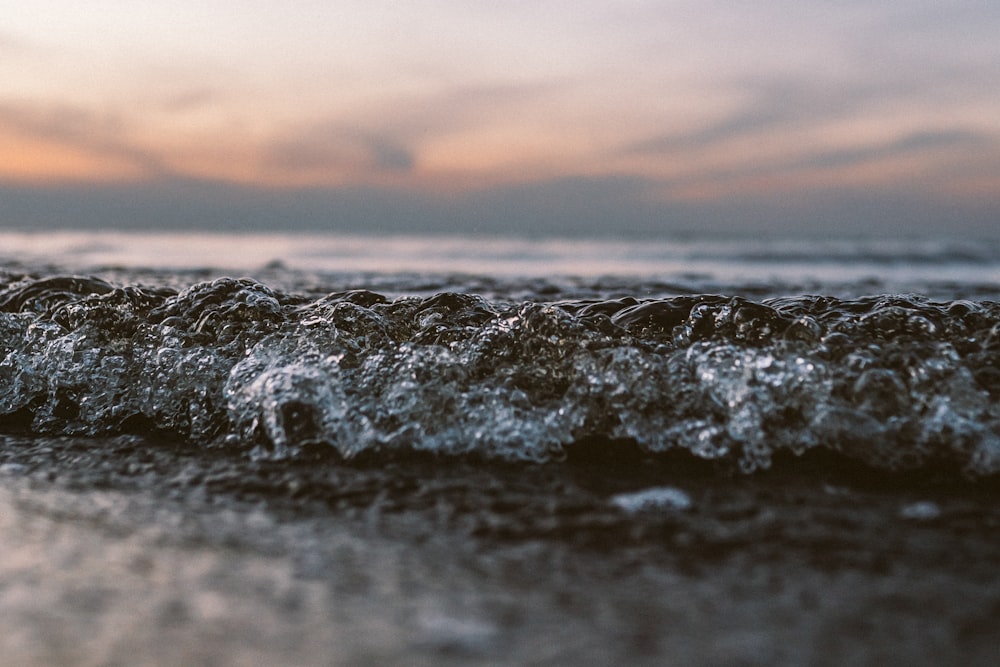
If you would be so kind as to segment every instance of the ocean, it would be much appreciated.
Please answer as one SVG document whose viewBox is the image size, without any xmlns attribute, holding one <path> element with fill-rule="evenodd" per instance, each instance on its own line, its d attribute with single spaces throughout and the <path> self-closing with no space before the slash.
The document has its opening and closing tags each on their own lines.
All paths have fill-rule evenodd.
<svg viewBox="0 0 1000 667">
<path fill-rule="evenodd" d="M 993 664 L 1000 621 L 1000 506 L 1000 241 L 973 239 L 759 238 L 585 239 L 237 234 L 4 232 L 0 234 L 0 504 L 8 517 L 0 528 L 0 606 L 13 621 L 0 653 L 12 664 L 142 664 L 543 664 L 876 664 L 889 655 L 901 664 Z"/>
</svg>

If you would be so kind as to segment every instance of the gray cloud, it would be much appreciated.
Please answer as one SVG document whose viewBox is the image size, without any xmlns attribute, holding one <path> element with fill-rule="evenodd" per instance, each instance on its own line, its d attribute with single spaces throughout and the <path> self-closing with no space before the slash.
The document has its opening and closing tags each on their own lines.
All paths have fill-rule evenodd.
<svg viewBox="0 0 1000 667">
<path fill-rule="evenodd" d="M 513 117 L 531 110 L 538 104 L 565 91 L 571 84 L 561 81 L 546 81 L 520 84 L 494 84 L 453 86 L 414 98 L 403 100 L 377 115 L 377 121 L 382 127 L 389 128 L 396 136 L 413 137 L 438 136 L 500 122 L 507 123 Z"/>
<path fill-rule="evenodd" d="M 971 150 L 995 145 L 996 141 L 993 137 L 960 129 L 935 131 L 931 130 L 911 133 L 895 140 L 854 148 L 819 152 L 778 166 L 783 169 L 824 169 L 848 167 L 882 160 L 934 151 L 952 149 Z"/>
<path fill-rule="evenodd" d="M 198 87 L 179 91 L 165 98 L 162 103 L 161 109 L 169 113 L 180 113 L 205 107 L 214 104 L 219 100 L 219 96 L 218 92 L 210 88 Z"/>
<path fill-rule="evenodd" d="M 1000 159 L 1000 134 L 986 132 L 974 126 L 962 126 L 958 120 L 952 127 L 928 124 L 925 128 L 906 128 L 909 132 L 901 135 L 893 134 L 889 120 L 900 109 L 928 107 L 926 90 L 931 79 L 941 81 L 933 94 L 941 96 L 940 107 L 946 109 L 958 87 L 968 85 L 968 81 L 957 83 L 939 73 L 924 76 L 911 73 L 882 81 L 817 77 L 812 80 L 792 77 L 750 78 L 743 82 L 747 101 L 724 118 L 691 132 L 660 135 L 623 147 L 623 155 L 678 161 L 742 141 L 737 159 L 730 164 L 692 170 L 665 183 L 667 192 L 679 192 L 692 186 L 709 186 L 738 189 L 764 177 L 780 182 L 783 177 L 794 178 L 803 172 L 835 171 L 905 156 L 944 158 L 937 174 L 949 182 L 970 165 L 988 164 L 991 156 Z M 795 156 L 774 156 L 763 150 L 759 156 L 746 154 L 747 141 L 766 147 L 769 141 L 795 131 L 815 131 L 834 126 L 844 127 L 854 121 L 876 118 L 884 116 L 888 129 L 880 142 L 860 139 L 852 146 L 831 149 L 818 146 L 801 145 Z M 997 176 L 995 168 L 989 167 L 986 172 Z"/>
<path fill-rule="evenodd" d="M 414 153 L 403 144 L 391 138 L 331 122 L 302 128 L 265 146 L 262 160 L 265 167 L 278 169 L 296 174 L 328 174 L 333 176 L 373 171 L 406 173 L 413 168 L 415 161 Z"/>
<path fill-rule="evenodd" d="M 303 174 L 339 174 L 373 170 L 385 173 L 405 173 L 412 170 L 418 159 L 415 145 L 421 141 L 498 123 L 506 123 L 546 96 L 563 90 L 565 83 L 544 83 L 504 85 L 458 86 L 397 100 L 391 104 L 384 104 L 365 117 L 336 117 L 297 127 L 270 142 L 264 149 L 263 166 Z"/>
<path fill-rule="evenodd" d="M 1000 43 L 994 36 L 1000 20 L 1000 5 L 994 2 L 970 0 L 947 3 L 923 3 L 919 6 L 863 3 L 850 0 L 833 7 L 816 7 L 801 3 L 779 3 L 746 11 L 751 26 L 737 31 L 735 37 L 747 40 L 742 49 L 729 49 L 741 58 L 720 57 L 729 66 L 706 73 L 699 81 L 706 90 L 745 100 L 721 120 L 710 121 L 694 131 L 682 132 L 671 129 L 669 117 L 663 120 L 663 133 L 624 147 L 626 154 L 671 154 L 721 145 L 729 141 L 767 136 L 799 128 L 821 127 L 832 122 L 906 115 L 908 110 L 925 110 L 946 116 L 950 109 L 957 115 L 977 104 L 995 107 Z M 815 49 L 805 40 L 810 35 L 815 36 Z"/>
<path fill-rule="evenodd" d="M 410 150 L 400 145 L 377 138 L 368 139 L 368 147 L 371 152 L 374 166 L 381 171 L 398 172 L 406 173 L 412 170 L 415 163 L 415 156 Z"/>
<path fill-rule="evenodd" d="M 667 192 L 685 189 L 693 185 L 711 185 L 724 188 L 734 186 L 739 190 L 740 183 L 752 180 L 798 175 L 804 172 L 819 172 L 846 169 L 903 157 L 934 153 L 950 152 L 962 158 L 958 166 L 974 164 L 983 156 L 999 159 L 1000 142 L 996 137 L 959 128 L 912 132 L 890 140 L 869 143 L 853 147 L 832 150 L 820 149 L 801 156 L 768 160 L 753 160 L 729 167 L 694 173 L 672 179 L 666 185 Z M 953 172 L 957 165 L 949 163 L 948 175 L 968 177 L 967 173 L 959 175 Z M 999 173 L 993 165 L 989 173 Z M 791 192 L 785 196 L 794 196 Z"/>
<path fill-rule="evenodd" d="M 625 148 L 626 154 L 666 154 L 682 151 L 702 149 L 735 140 L 821 124 L 841 119 L 857 113 L 872 105 L 879 99 L 900 94 L 879 86 L 855 84 L 841 81 L 805 81 L 788 78 L 750 78 L 737 87 L 746 89 L 748 101 L 724 118 L 692 132 L 680 134 L 667 134 L 641 141 Z"/>
<path fill-rule="evenodd" d="M 968 45 L 973 38 L 981 38 L 995 45 L 996 28 L 1000 18 L 1000 7 L 992 0 L 953 0 L 949 2 L 900 4 L 882 15 L 872 28 L 891 36 L 916 35 L 923 39 L 946 41 L 954 46 Z"/>
<path fill-rule="evenodd" d="M 691 203 L 651 198 L 657 184 L 636 178 L 605 177 L 567 179 L 483 189 L 441 199 L 429 194 L 383 187 L 352 187 L 276 190 L 201 181 L 165 181 L 149 184 L 84 186 L 23 186 L 0 183 L 3 212 L 0 227 L 35 229 L 108 229 L 258 231 L 322 231 L 374 234 L 408 234 L 441 233 L 538 236 L 637 237 L 695 233 L 729 235 L 768 233 L 892 235 L 902 233 L 949 233 L 997 237 L 1000 203 L 991 198 L 951 198 L 937 196 L 914 185 L 891 188 L 819 188 L 788 193 L 753 193 Z"/>
<path fill-rule="evenodd" d="M 662 223 L 663 207 L 645 196 L 652 184 L 636 178 L 607 177 L 601 178 L 572 178 L 480 189 L 444 197 L 387 187 L 317 187 L 290 189 L 274 189 L 190 180 L 179 180 L 140 184 L 57 186 L 0 185 L 0 199 L 5 203 L 0 225 L 41 229 L 113 229 L 300 230 L 366 233 L 457 233 L 547 235 L 607 235 L 654 232 Z"/>
</svg>

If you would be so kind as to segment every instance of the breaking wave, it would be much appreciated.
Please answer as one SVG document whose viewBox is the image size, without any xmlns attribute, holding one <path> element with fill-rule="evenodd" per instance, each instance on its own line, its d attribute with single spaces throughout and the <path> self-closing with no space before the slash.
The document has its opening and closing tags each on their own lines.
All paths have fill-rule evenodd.
<svg viewBox="0 0 1000 667">
<path fill-rule="evenodd" d="M 181 288 L 114 285 L 98 278 L 74 276 L 14 277 L 0 283 L 0 427 L 50 435 L 88 435 L 156 431 L 212 447 L 230 448 L 258 458 L 291 459 L 317 447 L 330 447 L 346 460 L 364 453 L 409 451 L 543 462 L 561 459 L 577 442 L 600 441 L 603 448 L 636 447 L 651 454 L 683 449 L 702 459 L 731 461 L 747 472 L 768 468 L 776 453 L 828 449 L 881 469 L 906 470 L 946 461 L 973 476 L 1000 473 L 1000 304 L 988 301 L 933 301 L 917 296 L 885 295 L 854 299 L 802 296 L 752 300 L 738 296 L 690 295 L 653 299 L 496 300 L 461 292 L 393 298 L 362 289 L 321 296 L 277 290 L 254 280 L 225 278 Z"/>
</svg>

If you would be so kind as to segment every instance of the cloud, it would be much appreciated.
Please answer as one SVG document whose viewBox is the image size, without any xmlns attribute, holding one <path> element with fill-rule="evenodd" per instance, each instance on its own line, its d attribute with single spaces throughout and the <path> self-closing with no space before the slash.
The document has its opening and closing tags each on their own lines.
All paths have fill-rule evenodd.
<svg viewBox="0 0 1000 667">
<path fill-rule="evenodd" d="M 837 150 L 820 151 L 802 158 L 779 165 L 784 169 L 830 169 L 850 167 L 884 160 L 945 150 L 958 150 L 967 151 L 990 146 L 996 144 L 996 140 L 990 136 L 962 129 L 930 130 L 913 132 L 893 140 L 856 147 Z"/>
<path fill-rule="evenodd" d="M 617 157 L 639 173 L 662 174 L 666 198 L 714 198 L 755 189 L 793 191 L 797 188 L 830 187 L 867 180 L 869 187 L 880 188 L 917 180 L 936 190 L 984 189 L 982 185 L 961 185 L 970 178 L 980 183 L 1000 180 L 1000 172 L 970 176 L 970 166 L 990 163 L 990 155 L 1000 159 L 1000 133 L 988 126 L 974 100 L 960 93 L 972 84 L 960 77 L 913 70 L 891 74 L 856 72 L 850 75 L 819 72 L 811 78 L 790 75 L 749 77 L 741 84 L 731 81 L 721 83 L 723 90 L 739 90 L 738 102 L 719 117 L 689 131 L 664 132 L 623 145 Z"/>
<path fill-rule="evenodd" d="M 650 155 L 702 149 L 742 139 L 826 124 L 846 118 L 863 110 L 877 99 L 895 94 L 883 87 L 835 80 L 819 81 L 805 81 L 793 78 L 763 78 L 757 77 L 733 86 L 737 90 L 741 90 L 745 101 L 721 119 L 690 132 L 656 136 L 625 146 L 625 154 Z"/>
<path fill-rule="evenodd" d="M 797 130 L 811 130 L 855 121 L 859 124 L 935 118 L 938 125 L 968 117 L 969 108 L 996 109 L 995 84 L 1000 53 L 1000 41 L 992 38 L 1000 18 L 995 5 L 975 0 L 953 4 L 922 7 L 874 5 L 851 1 L 829 9 L 798 3 L 779 8 L 755 8 L 745 16 L 754 26 L 736 31 L 738 49 L 731 45 L 696 79 L 698 91 L 688 94 L 733 101 L 728 110 L 711 114 L 699 128 L 683 131 L 671 128 L 671 118 L 664 118 L 662 132 L 624 145 L 623 153 L 634 156 L 668 155 L 722 146 L 732 142 L 793 136 Z"/>
<path fill-rule="evenodd" d="M 300 230 L 360 233 L 452 233 L 538 235 L 610 235 L 653 232 L 663 225 L 663 205 L 643 196 L 650 186 L 643 179 L 615 177 L 553 179 L 541 182 L 476 189 L 445 197 L 419 191 L 385 186 L 352 186 L 293 188 L 269 188 L 191 180 L 125 184 L 53 185 L 20 186 L 0 183 L 0 199 L 5 203 L 0 228 L 6 225 L 40 229 L 149 229 L 266 230 Z"/>
<path fill-rule="evenodd" d="M 758 156 L 728 164 L 715 164 L 664 180 L 660 195 L 669 200 L 682 200 L 692 198 L 725 200 L 758 192 L 762 194 L 782 192 L 793 197 L 797 191 L 817 193 L 825 189 L 835 191 L 851 184 L 862 189 L 887 191 L 917 182 L 939 194 L 962 189 L 963 181 L 974 185 L 977 180 L 1000 181 L 1000 172 L 996 168 L 1000 153 L 1000 140 L 988 134 L 959 128 L 914 131 L 883 140 L 872 140 L 841 148 L 814 148 L 803 154 Z"/>
<path fill-rule="evenodd" d="M 160 157 L 125 140 L 127 128 L 121 117 L 113 114 L 98 114 L 79 107 L 68 105 L 51 105 L 0 100 L 0 124 L 9 134 L 50 142 L 101 158 L 120 161 L 130 165 L 144 175 L 155 177 L 171 176 L 172 172 Z"/>
<path fill-rule="evenodd" d="M 100 112 L 86 105 L 0 97 L 0 131 L 24 145 L 43 145 L 52 150 L 54 171 L 56 153 L 78 155 L 81 165 L 74 177 L 91 166 L 105 174 L 113 163 L 115 173 L 161 181 L 192 176 L 285 186 L 358 184 L 413 177 L 420 165 L 421 150 L 442 139 L 451 142 L 449 150 L 468 141 L 472 152 L 480 145 L 479 131 L 500 129 L 514 137 L 519 130 L 506 127 L 531 116 L 531 104 L 558 87 L 547 84 L 500 84 L 475 86 L 452 86 L 391 96 L 352 108 L 321 112 L 318 117 L 269 121 L 233 109 L 231 97 L 218 87 L 193 85 L 166 91 L 142 107 L 119 107 Z M 42 173 L 44 156 L 39 155 L 34 173 Z M 491 179 L 489 174 L 478 173 L 479 182 Z"/>
<path fill-rule="evenodd" d="M 204 87 L 195 87 L 182 90 L 167 97 L 161 102 L 161 110 L 170 113 L 180 113 L 200 109 L 218 102 L 220 97 L 216 90 Z"/>
<path fill-rule="evenodd" d="M 375 137 L 370 137 L 367 143 L 373 159 L 374 166 L 381 171 L 402 172 L 408 172 L 413 169 L 415 162 L 415 157 L 412 151 L 398 144 Z"/>
<path fill-rule="evenodd" d="M 322 231 L 373 234 L 407 234 L 440 233 L 536 236 L 594 237 L 651 236 L 662 238 L 685 233 L 735 235 L 770 233 L 892 235 L 902 233 L 948 233 L 997 237 L 997 199 L 942 197 L 912 184 L 881 189 L 841 187 L 801 188 L 792 193 L 754 192 L 728 196 L 709 201 L 669 201 L 648 196 L 657 184 L 637 178 L 597 177 L 561 179 L 467 191 L 453 197 L 440 198 L 428 193 L 385 186 L 275 189 L 191 180 L 81 186 L 0 184 L 0 199 L 5 207 L 0 226 L 34 229 L 92 229 L 272 231 Z"/>
<path fill-rule="evenodd" d="M 477 132 L 517 125 L 538 111 L 534 105 L 562 89 L 565 85 L 557 82 L 542 83 L 453 86 L 380 100 L 377 104 L 358 111 L 334 113 L 327 117 L 282 131 L 263 145 L 261 163 L 265 171 L 301 181 L 334 183 L 349 180 L 364 182 L 370 177 L 407 175 L 413 173 L 419 164 L 420 147 L 454 136 L 461 136 L 475 142 Z"/>
<path fill-rule="evenodd" d="M 407 173 L 413 169 L 416 157 L 408 147 L 389 137 L 372 134 L 365 130 L 343 126 L 338 123 L 332 122 L 301 128 L 266 145 L 263 150 L 262 165 L 268 171 L 276 171 L 293 177 L 302 176 L 333 181 L 370 174 Z"/>
<path fill-rule="evenodd" d="M 665 219 L 664 207 L 653 199 L 654 183 L 641 177 L 609 175 L 605 176 L 553 178 L 526 183 L 516 183 L 476 189 L 462 194 L 451 200 L 445 212 L 450 220 L 464 220 L 467 230 L 487 233 L 510 233 L 530 236 L 539 234 L 612 236 L 619 233 L 648 233 L 661 227 Z"/>
</svg>

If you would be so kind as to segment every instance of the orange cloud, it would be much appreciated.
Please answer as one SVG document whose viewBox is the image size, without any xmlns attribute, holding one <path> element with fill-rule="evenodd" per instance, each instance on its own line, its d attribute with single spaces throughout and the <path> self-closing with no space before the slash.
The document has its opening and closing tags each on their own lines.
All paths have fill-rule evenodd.
<svg viewBox="0 0 1000 667">
<path fill-rule="evenodd" d="M 62 180 L 102 181 L 118 179 L 131 180 L 160 174 L 164 168 L 157 156 L 127 142 L 125 125 L 116 116 L 95 114 L 84 109 L 62 105 L 42 105 L 27 103 L 0 102 L 0 126 L 4 140 L 0 147 L 1 172 L 6 179 L 23 181 L 38 180 L 47 181 Z"/>
<path fill-rule="evenodd" d="M 143 172 L 131 161 L 101 155 L 56 141 L 7 134 L 0 136 L 0 180 L 12 182 L 94 182 L 133 181 L 142 178 Z"/>
<path fill-rule="evenodd" d="M 607 122 L 610 110 L 584 105 L 586 95 L 569 82 L 453 87 L 400 94 L 351 107 L 320 110 L 310 119 L 290 113 L 261 114 L 213 87 L 189 87 L 123 111 L 98 113 L 87 107 L 0 99 L 0 180 L 21 182 L 192 179 L 274 188 L 372 186 L 449 195 L 471 190 L 568 178 L 635 178 L 658 184 L 663 200 L 716 200 L 735 195 L 833 187 L 877 188 L 918 182 L 941 191 L 987 193 L 1000 177 L 1000 141 L 971 122 L 935 123 L 933 118 L 870 117 L 860 113 L 874 93 L 866 88 L 850 96 L 808 85 L 796 86 L 753 82 L 754 94 L 717 100 L 722 110 L 707 116 L 703 125 L 665 115 L 665 132 L 657 135 L 646 113 L 641 123 Z"/>
</svg>

